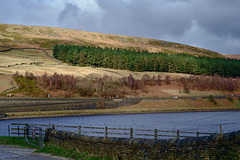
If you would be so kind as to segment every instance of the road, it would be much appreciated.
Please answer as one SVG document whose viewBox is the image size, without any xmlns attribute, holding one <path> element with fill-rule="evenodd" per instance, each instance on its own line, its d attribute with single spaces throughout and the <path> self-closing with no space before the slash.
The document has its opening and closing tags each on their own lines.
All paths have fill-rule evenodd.
<svg viewBox="0 0 240 160">
<path fill-rule="evenodd" d="M 69 159 L 62 157 L 53 156 L 48 154 L 38 153 L 32 153 L 36 150 L 34 149 L 24 148 L 22 147 L 6 145 L 0 145 L 0 160 L 33 160 L 69 160 Z"/>
</svg>

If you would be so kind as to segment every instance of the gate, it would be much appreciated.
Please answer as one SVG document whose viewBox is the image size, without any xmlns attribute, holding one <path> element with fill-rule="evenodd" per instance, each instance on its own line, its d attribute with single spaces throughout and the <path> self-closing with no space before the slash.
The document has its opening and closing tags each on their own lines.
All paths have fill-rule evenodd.
<svg viewBox="0 0 240 160">
<path fill-rule="evenodd" d="M 42 128 L 35 126 L 27 126 L 27 134 L 26 139 L 27 143 L 32 145 L 37 146 L 41 149 L 43 146 L 43 142 L 44 140 L 43 135 Z"/>
<path fill-rule="evenodd" d="M 44 131 L 41 127 L 37 126 L 34 126 L 26 124 L 21 124 L 13 123 L 12 122 L 11 127 L 7 127 L 9 128 L 9 137 L 13 135 L 17 135 L 18 138 L 23 138 L 27 140 L 25 141 L 29 144 L 39 147 L 40 149 L 43 148 L 44 135 Z"/>
</svg>

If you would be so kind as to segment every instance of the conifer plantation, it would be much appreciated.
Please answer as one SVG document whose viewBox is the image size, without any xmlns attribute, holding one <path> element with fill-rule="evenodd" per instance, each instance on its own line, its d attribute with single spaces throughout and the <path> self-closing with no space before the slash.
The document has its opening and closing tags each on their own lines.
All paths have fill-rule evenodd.
<svg viewBox="0 0 240 160">
<path fill-rule="evenodd" d="M 53 57 L 65 63 L 67 63 L 76 66 L 89 66 L 118 69 L 121 70 L 139 71 L 137 72 L 146 71 L 162 72 L 177 73 L 184 73 L 198 75 L 208 75 L 212 76 L 216 74 L 222 77 L 232 77 L 234 78 L 240 76 L 240 61 L 235 59 L 216 58 L 202 57 L 196 57 L 191 55 L 183 54 L 169 54 L 158 52 L 160 53 L 150 53 L 146 51 L 136 51 L 124 49 L 116 48 L 104 48 L 89 46 L 63 45 L 55 45 L 53 49 Z"/>
</svg>

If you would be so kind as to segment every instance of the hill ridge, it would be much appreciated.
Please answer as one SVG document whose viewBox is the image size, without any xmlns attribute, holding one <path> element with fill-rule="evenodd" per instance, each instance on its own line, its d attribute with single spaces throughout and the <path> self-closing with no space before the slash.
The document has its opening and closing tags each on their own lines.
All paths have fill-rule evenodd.
<svg viewBox="0 0 240 160">
<path fill-rule="evenodd" d="M 194 55 L 197 56 L 206 56 L 214 58 L 219 57 L 225 57 L 221 54 L 216 52 L 201 48 L 183 44 L 154 39 L 148 38 L 129 36 L 121 35 L 109 34 L 71 29 L 55 27 L 43 26 L 28 26 L 24 25 L 4 24 L 0 23 L 0 45 L 4 46 L 13 47 L 36 47 L 51 49 L 56 44 L 88 45 L 103 47 L 118 48 L 122 48 L 132 50 L 145 50 L 149 52 L 160 52 L 164 53 L 177 54 L 181 53 Z"/>
</svg>

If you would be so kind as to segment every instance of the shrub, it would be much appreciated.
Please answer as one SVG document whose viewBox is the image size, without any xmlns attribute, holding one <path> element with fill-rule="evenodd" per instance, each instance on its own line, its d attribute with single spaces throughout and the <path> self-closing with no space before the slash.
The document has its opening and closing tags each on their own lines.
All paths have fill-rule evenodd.
<svg viewBox="0 0 240 160">
<path fill-rule="evenodd" d="M 186 86 L 185 85 L 183 89 L 184 93 L 190 93 L 190 91 L 188 87 Z"/>
<path fill-rule="evenodd" d="M 65 98 L 71 98 L 73 96 L 71 91 L 66 91 L 64 95 Z"/>
<path fill-rule="evenodd" d="M 15 71 L 17 72 L 13 74 L 13 77 L 19 77 L 20 76 L 18 71 Z"/>
<path fill-rule="evenodd" d="M 75 87 L 76 92 L 80 94 L 82 96 L 93 96 L 93 95 L 95 91 L 94 84 L 86 79 L 80 79 L 82 80 L 78 80 Z"/>
<path fill-rule="evenodd" d="M 227 101 L 233 102 L 233 98 L 231 97 L 226 98 L 229 100 Z"/>
<path fill-rule="evenodd" d="M 27 78 L 23 76 L 20 76 L 18 72 L 17 72 L 12 76 L 14 76 L 14 80 L 15 80 L 19 87 L 19 89 L 14 92 L 23 93 L 25 93 L 31 95 L 37 96 L 45 94 L 44 91 L 39 88 L 37 82 L 36 78 L 32 73 L 30 74 L 26 72 L 25 75 L 27 75 Z"/>
<path fill-rule="evenodd" d="M 161 76 L 162 75 L 158 75 L 157 82 L 158 85 L 161 86 L 161 81 L 162 83 Z"/>
<path fill-rule="evenodd" d="M 60 74 L 55 73 L 51 76 L 47 76 L 47 75 L 48 74 L 44 73 L 41 78 L 40 83 L 41 86 L 45 87 L 49 87 L 49 89 L 54 90 L 55 90 L 55 91 L 59 89 L 64 90 L 73 90 L 76 84 L 77 80 L 71 75 L 62 75 L 64 74 L 58 75 Z"/>
<path fill-rule="evenodd" d="M 166 85 L 170 85 L 171 81 L 170 76 L 166 76 L 165 79 L 165 81 L 164 81 Z"/>
<path fill-rule="evenodd" d="M 235 78 L 227 78 L 221 77 L 215 74 L 214 76 L 203 76 L 205 75 L 199 76 L 190 76 L 188 80 L 188 84 L 190 84 L 190 87 L 199 89 L 200 90 L 211 89 L 225 91 L 229 91 L 231 92 L 239 89 L 239 82 L 240 84 L 239 78 L 233 79 Z"/>
<path fill-rule="evenodd" d="M 185 77 L 180 77 L 180 83 L 182 84 L 184 93 L 190 93 L 189 87 L 190 89 L 189 85 L 189 81 L 188 83 Z"/>
<path fill-rule="evenodd" d="M 102 102 L 97 102 L 96 105 L 97 105 L 97 109 L 104 109 L 105 107 L 104 108 L 104 103 Z"/>
<path fill-rule="evenodd" d="M 211 101 L 215 106 L 217 103 L 214 97 L 212 96 L 214 95 L 210 95 L 209 99 L 210 103 Z"/>
</svg>

